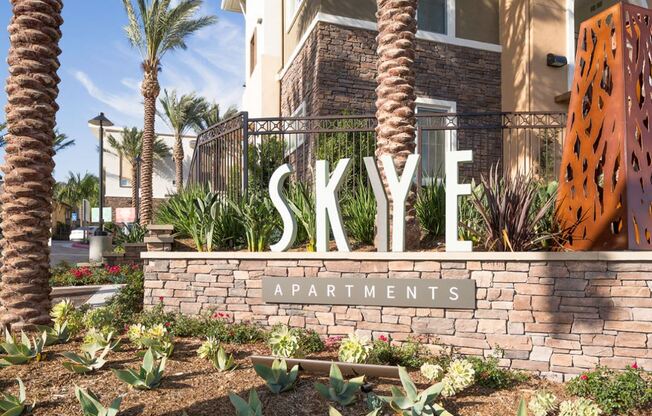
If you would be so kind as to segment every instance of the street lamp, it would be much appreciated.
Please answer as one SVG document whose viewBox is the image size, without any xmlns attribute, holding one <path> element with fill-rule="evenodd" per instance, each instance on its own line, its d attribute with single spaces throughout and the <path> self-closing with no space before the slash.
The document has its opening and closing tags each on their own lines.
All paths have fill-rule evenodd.
<svg viewBox="0 0 652 416">
<path fill-rule="evenodd" d="M 135 201 L 136 219 L 136 223 L 140 223 L 139 219 L 140 191 L 139 184 L 140 186 L 140 168 L 142 159 L 139 153 L 134 160 L 136 164 L 136 177 L 134 180 L 135 183 L 131 185 L 136 187 L 135 197 L 136 197 Z"/>
<path fill-rule="evenodd" d="M 100 144 L 99 153 L 99 187 L 100 191 L 99 200 L 99 228 L 93 233 L 97 236 L 102 236 L 107 235 L 103 228 L 104 224 L 103 217 L 104 183 L 103 158 L 104 127 L 109 127 L 114 125 L 102 112 L 99 115 L 88 121 L 88 123 L 93 126 L 99 126 L 99 140 Z"/>
</svg>

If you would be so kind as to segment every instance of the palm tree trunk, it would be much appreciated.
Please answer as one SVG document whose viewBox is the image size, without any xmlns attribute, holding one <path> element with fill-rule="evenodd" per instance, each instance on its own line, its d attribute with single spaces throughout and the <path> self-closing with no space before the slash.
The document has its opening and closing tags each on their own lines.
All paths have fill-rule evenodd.
<svg viewBox="0 0 652 416">
<path fill-rule="evenodd" d="M 377 0 L 378 9 L 377 16 L 378 27 L 377 46 L 378 63 L 376 113 L 378 124 L 376 131 L 377 141 L 376 156 L 391 155 L 398 173 L 402 175 L 408 156 L 415 151 L 415 132 L 416 128 L 415 105 L 415 77 L 413 68 L 416 48 L 416 20 L 417 0 Z M 406 212 L 406 248 L 418 248 L 420 232 L 416 219 L 414 204 L 416 200 L 416 193 L 412 190 L 408 196 Z"/>
<path fill-rule="evenodd" d="M 141 91 L 144 97 L 144 122 L 141 157 L 142 159 L 140 181 L 141 196 L 140 205 L 140 221 L 141 225 L 146 225 L 152 222 L 152 203 L 153 191 L 152 187 L 153 165 L 153 144 L 155 140 L 155 128 L 156 100 L 160 91 L 160 86 L 157 77 L 157 72 L 158 68 L 146 68 L 144 72 L 144 78 Z"/>
<path fill-rule="evenodd" d="M 138 190 L 139 184 L 136 184 L 136 180 L 138 179 L 137 164 L 133 162 L 131 164 L 131 205 L 134 209 L 138 209 L 137 203 L 138 197 Z"/>
<path fill-rule="evenodd" d="M 173 153 L 174 158 L 175 162 L 175 167 L 176 179 L 175 179 L 177 191 L 181 191 L 183 187 L 183 164 L 184 154 L 181 135 L 175 132 L 175 143 Z"/>
<path fill-rule="evenodd" d="M 59 54 L 58 42 L 61 36 L 60 26 L 63 22 L 61 12 L 63 5 L 61 0 L 12 0 L 13 14 L 8 30 L 10 35 L 10 45 L 8 57 L 9 75 L 6 88 L 8 99 L 6 109 L 8 128 L 5 162 L 3 169 L 5 176 L 4 192 L 0 199 L 2 203 L 2 247 L 3 263 L 1 268 L 0 303 L 0 325 L 10 325 L 15 329 L 50 323 L 49 251 L 48 240 L 50 236 L 53 186 L 53 148 L 55 117 L 57 110 Z"/>
</svg>

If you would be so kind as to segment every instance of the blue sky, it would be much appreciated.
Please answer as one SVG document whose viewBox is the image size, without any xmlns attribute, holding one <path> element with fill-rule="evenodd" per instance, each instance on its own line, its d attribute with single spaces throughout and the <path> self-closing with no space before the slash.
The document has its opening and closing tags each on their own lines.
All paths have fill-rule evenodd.
<svg viewBox="0 0 652 416">
<path fill-rule="evenodd" d="M 139 84 L 142 78 L 139 53 L 129 45 L 123 31 L 126 18 L 121 0 L 65 0 L 64 6 L 59 76 L 61 80 L 58 102 L 60 107 L 57 117 L 58 129 L 76 140 L 76 145 L 61 152 L 56 157 L 55 179 L 64 180 L 70 171 L 97 173 L 98 163 L 97 143 L 87 126 L 87 121 L 102 111 L 118 126 L 142 126 L 142 100 L 139 90 Z M 198 33 L 189 40 L 187 50 L 180 50 L 167 54 L 163 60 L 163 69 L 159 77 L 162 88 L 175 89 L 182 93 L 194 91 L 210 100 L 216 101 L 224 108 L 230 105 L 239 106 L 244 82 L 244 24 L 242 15 L 219 10 L 220 0 L 206 0 L 202 13 L 216 14 L 219 20 L 217 24 Z M 8 34 L 5 29 L 0 39 L 0 79 L 2 83 L 0 119 L 5 120 L 4 107 L 6 103 L 5 82 L 8 75 L 6 60 L 9 43 Z M 8 1 L 1 1 L 0 6 L 0 27 L 7 28 L 12 10 Z M 157 131 L 167 131 L 165 124 L 157 118 Z M 4 152 L 0 150 L 0 157 L 4 158 Z"/>
</svg>

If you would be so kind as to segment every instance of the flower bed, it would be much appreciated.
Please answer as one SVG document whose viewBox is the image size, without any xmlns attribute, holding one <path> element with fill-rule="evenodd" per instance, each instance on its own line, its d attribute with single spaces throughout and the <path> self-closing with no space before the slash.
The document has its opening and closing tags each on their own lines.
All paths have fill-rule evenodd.
<svg viewBox="0 0 652 416">
<path fill-rule="evenodd" d="M 112 266 L 108 265 L 96 267 L 85 266 L 77 267 L 63 262 L 52 269 L 52 275 L 49 282 L 52 287 L 65 286 L 102 285 L 107 284 L 125 284 L 133 274 L 142 273 L 142 266 L 137 264 L 114 265 Z"/>
</svg>

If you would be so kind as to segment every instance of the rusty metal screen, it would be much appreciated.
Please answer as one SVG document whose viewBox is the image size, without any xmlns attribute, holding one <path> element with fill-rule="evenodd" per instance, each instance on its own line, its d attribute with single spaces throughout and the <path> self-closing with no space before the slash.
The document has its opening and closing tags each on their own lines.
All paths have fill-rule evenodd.
<svg viewBox="0 0 652 416">
<path fill-rule="evenodd" d="M 568 245 L 572 250 L 648 250 L 652 248 L 652 134 L 649 123 L 652 110 L 652 34 L 650 10 L 630 5 L 618 4 L 582 23 L 580 28 L 574 77 L 571 92 L 566 139 L 563 150 L 560 172 L 559 214 L 562 225 L 569 226 L 581 221 Z"/>
</svg>

